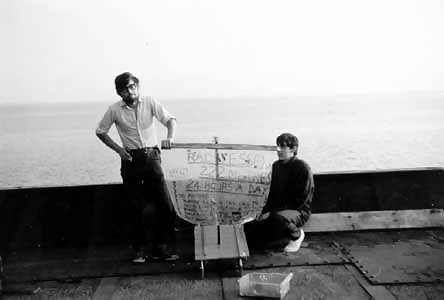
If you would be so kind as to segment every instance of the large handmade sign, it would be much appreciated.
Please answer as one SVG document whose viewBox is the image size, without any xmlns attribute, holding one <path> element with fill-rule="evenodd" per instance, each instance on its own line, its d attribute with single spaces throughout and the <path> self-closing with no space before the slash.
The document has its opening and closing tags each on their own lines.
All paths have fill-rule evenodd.
<svg viewBox="0 0 444 300">
<path fill-rule="evenodd" d="M 177 212 L 182 218 L 194 224 L 208 225 L 221 224 L 232 224 L 241 222 L 260 213 L 268 194 L 271 175 L 271 166 L 276 157 L 275 152 L 264 150 L 202 149 L 174 149 L 163 151 L 163 166 L 169 190 Z"/>
</svg>

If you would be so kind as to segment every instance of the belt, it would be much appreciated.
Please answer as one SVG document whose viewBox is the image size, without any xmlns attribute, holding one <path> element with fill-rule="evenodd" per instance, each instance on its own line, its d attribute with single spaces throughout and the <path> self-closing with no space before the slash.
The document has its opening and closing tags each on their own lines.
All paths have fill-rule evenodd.
<svg viewBox="0 0 444 300">
<path fill-rule="evenodd" d="M 156 146 L 154 147 L 145 147 L 137 149 L 130 149 L 128 150 L 130 154 L 135 154 L 148 153 L 152 151 L 158 150 L 158 147 Z"/>
</svg>

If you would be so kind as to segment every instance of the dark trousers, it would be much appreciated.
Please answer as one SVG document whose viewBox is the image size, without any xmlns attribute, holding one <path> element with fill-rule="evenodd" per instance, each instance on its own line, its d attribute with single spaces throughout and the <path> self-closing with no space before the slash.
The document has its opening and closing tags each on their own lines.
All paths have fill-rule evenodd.
<svg viewBox="0 0 444 300">
<path fill-rule="evenodd" d="M 270 213 L 270 215 L 267 219 L 260 221 L 253 221 L 244 225 L 244 229 L 249 247 L 257 248 L 260 247 L 266 247 L 272 244 L 282 242 L 283 245 L 287 243 L 291 240 L 297 239 L 300 235 L 300 229 L 308 219 L 307 215 L 297 210 L 291 210 L 287 209 Z"/>
<path fill-rule="evenodd" d="M 146 148 L 141 150 L 131 151 L 132 161 L 122 160 L 121 165 L 121 174 L 128 202 L 129 200 L 132 225 L 132 240 L 133 246 L 136 250 L 140 250 L 146 244 L 147 238 L 147 234 L 151 232 L 154 246 L 164 245 L 174 232 L 175 211 L 168 191 L 161 164 L 160 150 L 157 148 Z"/>
</svg>

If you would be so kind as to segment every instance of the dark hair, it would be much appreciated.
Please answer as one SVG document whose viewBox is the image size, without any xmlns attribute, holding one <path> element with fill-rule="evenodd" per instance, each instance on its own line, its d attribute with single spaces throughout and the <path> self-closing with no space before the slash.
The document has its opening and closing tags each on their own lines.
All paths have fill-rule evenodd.
<svg viewBox="0 0 444 300">
<path fill-rule="evenodd" d="M 276 140 L 276 144 L 279 146 L 287 146 L 290 148 L 298 148 L 299 142 L 298 143 L 298 138 L 294 135 L 290 133 L 283 133 L 277 137 Z"/>
<path fill-rule="evenodd" d="M 115 85 L 117 92 L 119 92 L 126 88 L 126 86 L 130 80 L 133 80 L 138 86 L 139 80 L 139 79 L 131 73 L 129 72 L 125 72 L 115 77 Z"/>
</svg>

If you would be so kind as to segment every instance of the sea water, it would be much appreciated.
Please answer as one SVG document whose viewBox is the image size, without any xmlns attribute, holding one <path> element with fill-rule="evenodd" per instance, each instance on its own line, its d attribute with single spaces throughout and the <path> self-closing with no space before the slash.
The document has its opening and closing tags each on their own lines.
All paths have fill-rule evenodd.
<svg viewBox="0 0 444 300">
<path fill-rule="evenodd" d="M 158 99 L 177 119 L 176 142 L 195 142 L 210 143 L 216 135 L 220 143 L 229 143 L 274 145 L 276 136 L 283 132 L 293 132 L 300 140 L 299 156 L 310 164 L 315 173 L 335 171 L 364 170 L 378 170 L 399 168 L 444 167 L 444 93 L 404 93 L 406 94 L 323 96 L 308 96 L 264 98 L 210 99 Z M 22 102 L 0 105 L 0 188 L 97 184 L 121 182 L 119 156 L 103 144 L 95 135 L 95 128 L 108 106 L 118 99 L 100 102 L 56 103 L 27 104 Z M 166 129 L 157 123 L 159 138 L 166 137 Z M 111 136 L 120 143 L 116 130 L 112 127 Z"/>
</svg>

